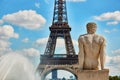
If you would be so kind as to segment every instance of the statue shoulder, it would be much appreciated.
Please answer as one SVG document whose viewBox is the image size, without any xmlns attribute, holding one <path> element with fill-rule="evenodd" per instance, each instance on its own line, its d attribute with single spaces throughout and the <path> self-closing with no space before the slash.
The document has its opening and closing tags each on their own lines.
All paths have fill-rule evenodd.
<svg viewBox="0 0 120 80">
<path fill-rule="evenodd" d="M 85 34 L 82 35 L 81 36 L 80 34 L 79 39 L 82 39 L 87 35 Z"/>
<path fill-rule="evenodd" d="M 100 37 L 98 38 L 105 40 L 105 37 L 101 35 L 96 34 L 96 37 Z"/>
<path fill-rule="evenodd" d="M 106 40 L 104 36 L 96 34 L 96 37 L 100 38 L 99 39 L 100 44 L 101 43 L 106 42 Z"/>
<path fill-rule="evenodd" d="M 80 34 L 78 41 L 82 41 L 83 42 L 84 41 L 84 37 L 87 35 L 85 34 L 81 35 Z"/>
</svg>

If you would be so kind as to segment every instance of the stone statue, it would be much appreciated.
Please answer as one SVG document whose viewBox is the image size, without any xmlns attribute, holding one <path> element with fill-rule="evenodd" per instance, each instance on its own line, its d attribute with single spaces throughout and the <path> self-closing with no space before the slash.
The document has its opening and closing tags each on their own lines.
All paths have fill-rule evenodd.
<svg viewBox="0 0 120 80">
<path fill-rule="evenodd" d="M 79 51 L 78 55 L 79 63 L 79 68 L 83 70 L 98 70 L 99 64 L 101 67 L 101 69 L 104 69 L 105 55 L 105 45 L 106 41 L 105 43 L 105 38 L 102 36 L 95 34 L 97 26 L 96 23 L 91 22 L 86 25 L 87 30 L 87 34 L 81 35 L 78 40 L 79 46 Z"/>
</svg>

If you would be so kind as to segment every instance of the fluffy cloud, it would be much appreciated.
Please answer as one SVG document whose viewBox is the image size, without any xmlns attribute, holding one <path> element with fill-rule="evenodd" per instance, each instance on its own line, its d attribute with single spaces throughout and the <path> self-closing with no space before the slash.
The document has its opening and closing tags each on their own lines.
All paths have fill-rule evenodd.
<svg viewBox="0 0 120 80">
<path fill-rule="evenodd" d="M 35 3 L 35 7 L 40 8 L 40 3 Z"/>
<path fill-rule="evenodd" d="M 3 20 L 0 20 L 0 24 L 3 24 Z"/>
<path fill-rule="evenodd" d="M 41 39 L 37 39 L 35 42 L 35 45 L 39 46 L 42 45 L 46 45 L 48 40 L 48 38 L 39 38 Z"/>
<path fill-rule="evenodd" d="M 27 29 L 28 29 L 32 30 L 37 29 L 41 27 L 45 24 L 46 20 L 45 21 L 44 17 L 39 14 L 35 13 L 37 12 L 33 10 L 22 10 L 24 11 L 20 11 L 15 13 L 4 15 L 2 19 L 4 22 L 7 22 L 12 24 L 15 25 L 26 28 Z"/>
<path fill-rule="evenodd" d="M 110 33 L 110 31 L 105 29 L 104 32 L 106 33 Z"/>
<path fill-rule="evenodd" d="M 117 25 L 118 23 L 118 21 L 115 21 L 111 22 L 107 22 L 107 25 Z"/>
<path fill-rule="evenodd" d="M 107 56 L 106 59 L 106 64 L 107 62 L 106 68 L 107 66 L 110 70 L 110 75 L 118 75 L 120 72 L 120 63 L 119 65 L 120 61 L 120 49 L 116 49 L 118 50 L 114 50 L 113 49 L 112 54 L 114 54 L 114 56 Z"/>
<path fill-rule="evenodd" d="M 119 21 L 120 23 L 120 11 L 113 11 L 115 12 L 110 12 L 104 13 L 98 16 L 94 16 L 94 19 L 101 21 L 107 21 L 112 20 L 114 22 L 110 22 L 106 23 L 109 24 L 110 26 L 110 24 L 114 25 L 118 24 Z"/>
<path fill-rule="evenodd" d="M 56 53 L 59 54 L 66 54 L 66 51 L 64 39 L 58 38 L 56 44 L 55 55 Z M 48 41 L 48 38 L 41 38 L 35 41 L 35 46 L 37 47 L 41 47 L 39 49 L 41 53 L 42 54 L 43 54 Z M 75 50 L 78 45 L 78 42 L 76 40 L 72 40 Z M 76 50 L 76 53 L 78 53 L 78 50 Z"/>
<path fill-rule="evenodd" d="M 11 45 L 11 41 L 10 43 L 9 39 L 14 38 L 18 38 L 19 36 L 20 35 L 14 32 L 14 28 L 12 26 L 8 25 L 3 25 L 5 26 L 0 26 L 0 56 L 8 53 L 17 53 L 22 54 L 27 57 L 38 57 L 40 54 L 41 53 L 37 50 L 33 48 L 24 49 L 20 50 L 13 51 L 10 46 Z M 24 41 L 28 41 L 30 39 L 26 38 L 25 37 Z"/>
<path fill-rule="evenodd" d="M 110 62 L 112 58 L 110 56 L 106 56 L 106 60 L 105 61 L 107 64 L 110 63 Z"/>
<path fill-rule="evenodd" d="M 29 49 L 24 49 L 21 51 L 19 52 L 23 52 L 23 55 L 34 57 L 32 56 L 39 56 L 40 54 L 41 53 L 37 50 L 33 48 L 27 48 Z"/>
<path fill-rule="evenodd" d="M 19 36 L 19 34 L 15 33 L 13 27 L 9 25 L 3 25 L 5 26 L 0 26 L 0 54 L 5 53 L 11 51 L 10 45 L 11 43 L 9 41 L 10 38 L 18 38 Z"/>
<path fill-rule="evenodd" d="M 3 51 L 7 50 L 9 47 L 11 43 L 9 41 L 5 40 L 0 40 L 0 52 Z"/>
<path fill-rule="evenodd" d="M 29 38 L 24 38 L 22 41 L 22 42 L 27 43 L 29 40 Z"/>
<path fill-rule="evenodd" d="M 120 72 L 120 66 L 119 68 L 120 64 L 119 65 L 120 61 L 120 56 L 119 55 L 117 56 L 112 56 L 108 58 L 110 60 L 107 60 L 107 64 L 106 68 L 107 66 L 110 70 L 110 75 L 118 75 Z"/>
<path fill-rule="evenodd" d="M 35 44 L 39 46 L 44 45 L 46 45 L 48 40 L 48 38 L 41 38 L 37 40 L 36 40 Z M 58 38 L 57 41 L 57 46 L 55 47 L 63 47 L 65 44 L 64 39 L 62 39 Z M 78 45 L 78 42 L 76 40 L 72 40 L 74 46 Z"/>
<path fill-rule="evenodd" d="M 118 50 L 113 50 L 112 53 L 115 54 L 120 54 L 120 49 L 116 49 Z"/>
<path fill-rule="evenodd" d="M 118 31 L 117 29 L 113 29 L 111 30 L 105 29 L 104 32 L 106 33 L 110 33 Z"/>
<path fill-rule="evenodd" d="M 5 39 L 14 38 L 18 38 L 19 36 L 16 32 L 15 34 L 13 27 L 9 25 L 3 25 L 5 26 L 0 26 L 0 39 Z"/>
</svg>

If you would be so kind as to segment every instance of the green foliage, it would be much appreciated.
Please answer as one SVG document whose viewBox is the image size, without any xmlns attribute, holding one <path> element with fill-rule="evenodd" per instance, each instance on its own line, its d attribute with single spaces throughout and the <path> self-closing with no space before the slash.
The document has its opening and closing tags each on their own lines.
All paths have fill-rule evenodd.
<svg viewBox="0 0 120 80">
<path fill-rule="evenodd" d="M 120 76 L 109 76 L 109 80 L 120 80 Z"/>
</svg>

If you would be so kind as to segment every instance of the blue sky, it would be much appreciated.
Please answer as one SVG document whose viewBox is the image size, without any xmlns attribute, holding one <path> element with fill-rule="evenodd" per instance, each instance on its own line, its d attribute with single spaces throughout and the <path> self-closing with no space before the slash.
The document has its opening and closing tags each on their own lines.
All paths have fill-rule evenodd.
<svg viewBox="0 0 120 80">
<path fill-rule="evenodd" d="M 30 59 L 36 65 L 38 65 L 39 61 L 39 55 L 44 53 L 45 48 L 47 41 L 47 39 L 50 33 L 49 28 L 51 25 L 52 21 L 54 4 L 54 0 L 10 0 L 12 1 L 5 0 L 1 0 L 0 5 L 0 54 L 3 55 L 10 52 L 20 53 L 24 55 Z M 85 27 L 88 22 L 96 22 L 98 26 L 97 33 L 101 35 L 105 36 L 107 43 L 106 49 L 106 54 L 107 58 L 106 61 L 106 65 L 110 70 L 110 75 L 120 75 L 120 47 L 120 42 L 119 44 L 120 38 L 119 36 L 120 32 L 120 5 L 120 1 L 118 0 L 67 0 L 67 6 L 68 20 L 69 24 L 72 29 L 71 34 L 76 52 L 77 53 L 78 53 L 78 49 L 77 44 L 78 46 L 77 40 L 79 36 L 86 33 L 86 31 Z M 57 47 L 56 52 L 65 53 L 65 50 L 63 49 L 64 45 L 63 39 L 58 39 L 57 42 Z"/>
</svg>

